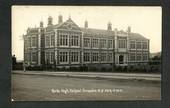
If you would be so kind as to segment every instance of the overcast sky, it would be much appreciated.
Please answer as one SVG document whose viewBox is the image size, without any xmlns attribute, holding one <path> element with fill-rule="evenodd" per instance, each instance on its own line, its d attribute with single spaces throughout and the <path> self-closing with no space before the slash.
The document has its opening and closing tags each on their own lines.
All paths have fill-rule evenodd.
<svg viewBox="0 0 170 108">
<path fill-rule="evenodd" d="M 23 44 L 22 35 L 25 34 L 28 27 L 38 27 L 40 21 L 43 21 L 45 27 L 47 24 L 47 20 L 48 16 L 52 16 L 53 18 L 53 24 L 57 24 L 58 20 L 58 16 L 60 13 L 63 17 L 63 21 L 67 20 L 70 14 L 72 20 L 79 26 L 82 27 L 84 26 L 84 21 L 87 20 L 88 22 L 89 28 L 107 29 L 107 23 L 110 21 L 112 24 L 112 29 L 117 28 L 118 30 L 122 30 L 126 31 L 128 26 L 131 26 L 131 31 L 137 33 L 139 33 L 149 39 L 150 39 L 150 52 L 157 52 L 161 51 L 162 33 L 162 11 L 161 7 L 141 7 L 143 6 L 137 7 L 131 7 L 125 6 L 127 7 L 109 6 L 13 6 L 12 9 L 12 54 L 15 54 L 18 60 L 23 60 Z"/>
</svg>

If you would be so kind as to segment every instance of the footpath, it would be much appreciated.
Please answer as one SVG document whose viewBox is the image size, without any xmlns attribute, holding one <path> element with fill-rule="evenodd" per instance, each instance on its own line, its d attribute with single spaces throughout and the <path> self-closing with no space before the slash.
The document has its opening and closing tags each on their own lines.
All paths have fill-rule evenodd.
<svg viewBox="0 0 170 108">
<path fill-rule="evenodd" d="M 80 78 L 84 78 L 101 79 L 118 80 L 127 80 L 131 81 L 129 80 L 138 81 L 147 81 L 160 82 L 161 80 L 161 74 L 145 73 L 123 73 L 113 72 L 115 73 L 103 72 L 104 73 L 100 72 L 61 72 L 39 71 L 25 71 L 27 72 L 21 71 L 12 71 L 12 74 L 16 74 L 31 75 L 39 75 L 52 76 L 61 77 Z"/>
</svg>

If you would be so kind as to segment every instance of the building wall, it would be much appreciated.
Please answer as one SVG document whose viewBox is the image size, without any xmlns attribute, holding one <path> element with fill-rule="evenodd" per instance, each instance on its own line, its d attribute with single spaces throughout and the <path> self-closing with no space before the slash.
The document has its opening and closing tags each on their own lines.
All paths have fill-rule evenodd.
<svg viewBox="0 0 170 108">
<path fill-rule="evenodd" d="M 148 62 L 149 58 L 149 40 L 141 40 L 137 39 L 139 40 L 130 40 L 129 47 L 130 47 L 129 52 L 129 61 L 131 64 L 143 62 L 144 64 L 144 62 Z M 139 44 L 140 42 L 141 46 L 140 49 L 137 44 Z M 135 44 L 132 46 L 130 46 L 131 43 Z"/>
<path fill-rule="evenodd" d="M 28 28 L 27 33 L 24 37 L 24 61 L 28 64 L 33 65 L 38 64 L 38 54 L 39 48 L 38 44 L 39 46 L 39 41 L 38 37 L 39 33 L 38 29 L 29 29 Z"/>
<path fill-rule="evenodd" d="M 81 31 L 75 30 L 71 30 L 43 28 L 37 28 L 32 30 L 28 29 L 27 33 L 24 37 L 24 61 L 28 63 L 30 65 L 43 65 L 47 64 L 56 65 L 61 66 L 59 65 L 64 65 L 68 66 L 90 64 L 90 65 L 95 64 L 113 64 L 120 65 L 124 66 L 130 64 L 134 64 L 142 62 L 147 62 L 149 58 L 149 40 L 137 39 L 133 39 L 129 38 L 128 33 L 121 33 L 115 32 L 115 34 L 111 35 L 106 35 L 106 36 L 99 34 L 88 34 Z M 123 63 L 122 64 L 120 58 L 122 58 Z M 97 43 L 98 41 L 98 44 L 94 44 Z"/>
</svg>

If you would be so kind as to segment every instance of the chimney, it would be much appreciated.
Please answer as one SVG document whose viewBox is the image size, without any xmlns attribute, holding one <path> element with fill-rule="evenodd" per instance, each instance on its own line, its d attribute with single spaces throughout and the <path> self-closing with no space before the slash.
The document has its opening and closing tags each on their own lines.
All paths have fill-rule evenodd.
<svg viewBox="0 0 170 108">
<path fill-rule="evenodd" d="M 118 29 L 117 28 L 114 29 L 115 33 L 116 35 L 118 31 Z"/>
<path fill-rule="evenodd" d="M 108 24 L 107 30 L 110 31 L 112 30 L 112 25 L 110 21 Z"/>
<path fill-rule="evenodd" d="M 29 33 L 30 29 L 30 27 L 28 27 L 27 31 L 27 35 Z"/>
<path fill-rule="evenodd" d="M 86 19 L 84 26 L 86 28 L 88 28 L 88 21 Z"/>
<path fill-rule="evenodd" d="M 40 21 L 40 27 L 43 27 L 43 23 L 44 22 Z"/>
<path fill-rule="evenodd" d="M 59 15 L 58 18 L 58 24 L 59 24 L 63 23 L 63 19 L 62 15 Z"/>
<path fill-rule="evenodd" d="M 71 15 L 69 14 L 68 20 L 71 20 Z"/>
<path fill-rule="evenodd" d="M 127 31 L 129 34 L 131 31 L 131 27 L 129 25 Z"/>
<path fill-rule="evenodd" d="M 52 24 L 53 22 L 52 23 L 53 19 L 51 16 L 50 16 L 49 15 L 48 22 L 48 26 L 54 25 Z"/>
</svg>

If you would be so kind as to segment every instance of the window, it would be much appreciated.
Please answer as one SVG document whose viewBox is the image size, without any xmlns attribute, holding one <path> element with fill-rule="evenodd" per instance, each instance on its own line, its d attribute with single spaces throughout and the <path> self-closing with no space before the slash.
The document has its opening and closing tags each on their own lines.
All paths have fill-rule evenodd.
<svg viewBox="0 0 170 108">
<path fill-rule="evenodd" d="M 90 38 L 84 38 L 84 47 L 90 47 Z"/>
<path fill-rule="evenodd" d="M 68 52 L 60 52 L 60 62 L 68 62 Z"/>
<path fill-rule="evenodd" d="M 135 61 L 136 59 L 135 53 L 130 53 L 130 61 Z"/>
<path fill-rule="evenodd" d="M 113 53 L 108 53 L 108 61 L 113 61 Z"/>
<path fill-rule="evenodd" d="M 27 41 L 28 47 L 31 47 L 31 37 L 28 37 L 28 43 Z"/>
<path fill-rule="evenodd" d="M 126 48 L 126 40 L 124 39 L 119 39 L 118 42 L 118 48 Z"/>
<path fill-rule="evenodd" d="M 25 53 L 24 60 L 28 62 L 32 61 L 31 60 L 30 56 L 31 58 L 31 53 L 29 52 L 27 53 Z"/>
<path fill-rule="evenodd" d="M 147 42 L 143 42 L 143 49 L 147 49 L 148 47 L 147 46 Z"/>
<path fill-rule="evenodd" d="M 84 62 L 89 62 L 90 60 L 90 53 L 88 52 L 84 52 Z"/>
<path fill-rule="evenodd" d="M 46 36 L 45 39 L 45 43 L 46 47 L 49 47 L 50 45 L 50 36 Z"/>
<path fill-rule="evenodd" d="M 28 40 L 24 39 L 24 48 L 27 48 L 28 46 Z"/>
<path fill-rule="evenodd" d="M 46 63 L 54 62 L 55 58 L 54 54 L 55 56 L 55 53 L 53 52 L 47 52 L 45 53 Z"/>
<path fill-rule="evenodd" d="M 70 46 L 79 46 L 79 37 L 77 36 L 73 36 L 73 34 L 70 38 Z"/>
<path fill-rule="evenodd" d="M 37 56 L 36 52 L 33 52 L 32 55 L 32 62 L 36 62 L 37 58 Z"/>
<path fill-rule="evenodd" d="M 79 60 L 79 52 L 71 52 L 71 62 L 78 62 Z"/>
<path fill-rule="evenodd" d="M 149 60 L 148 59 L 148 54 L 147 53 L 143 53 L 143 61 Z"/>
<path fill-rule="evenodd" d="M 55 59 L 54 58 L 55 53 L 53 52 L 51 52 L 50 55 L 50 62 L 54 62 Z"/>
<path fill-rule="evenodd" d="M 24 61 L 28 61 L 29 60 L 28 57 L 28 53 L 24 53 Z"/>
<path fill-rule="evenodd" d="M 50 41 L 52 47 L 53 46 L 55 45 L 55 36 L 53 35 L 51 35 L 51 43 Z"/>
<path fill-rule="evenodd" d="M 113 40 L 113 48 L 115 48 L 115 40 Z"/>
<path fill-rule="evenodd" d="M 36 37 L 32 37 L 31 43 L 31 47 L 36 47 Z"/>
<path fill-rule="evenodd" d="M 101 61 L 106 61 L 107 59 L 106 60 L 107 56 L 106 58 L 106 53 L 101 53 Z"/>
<path fill-rule="evenodd" d="M 97 62 L 99 58 L 99 53 L 92 53 L 92 60 L 93 62 Z"/>
<path fill-rule="evenodd" d="M 68 35 L 60 35 L 60 45 L 63 46 L 67 46 L 68 44 Z"/>
<path fill-rule="evenodd" d="M 108 40 L 108 48 L 113 48 L 113 41 L 112 40 Z"/>
<path fill-rule="evenodd" d="M 47 52 L 45 53 L 46 63 L 48 63 L 50 62 L 50 52 Z"/>
<path fill-rule="evenodd" d="M 98 39 L 92 39 L 92 47 L 94 48 L 98 48 L 99 46 L 99 44 Z"/>
<path fill-rule="evenodd" d="M 136 61 L 141 61 L 142 59 L 142 54 L 141 53 L 137 53 Z"/>
<path fill-rule="evenodd" d="M 135 41 L 130 41 L 130 49 L 135 49 L 136 48 L 135 43 Z"/>
<path fill-rule="evenodd" d="M 45 46 L 48 47 L 56 45 L 55 44 L 55 36 L 53 35 L 49 36 L 48 34 L 45 38 Z"/>
<path fill-rule="evenodd" d="M 101 39 L 100 42 L 101 48 L 106 48 L 106 39 Z"/>
<path fill-rule="evenodd" d="M 141 49 L 142 47 L 141 42 L 137 42 L 137 49 Z"/>
</svg>

